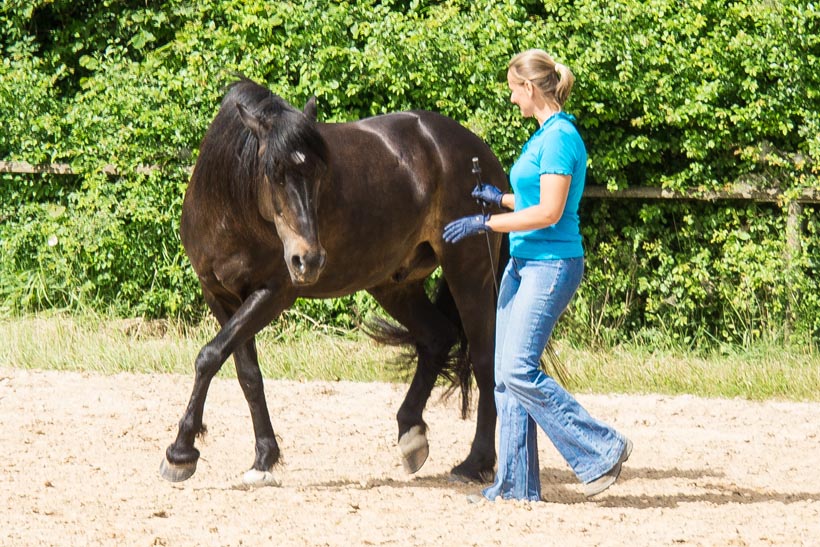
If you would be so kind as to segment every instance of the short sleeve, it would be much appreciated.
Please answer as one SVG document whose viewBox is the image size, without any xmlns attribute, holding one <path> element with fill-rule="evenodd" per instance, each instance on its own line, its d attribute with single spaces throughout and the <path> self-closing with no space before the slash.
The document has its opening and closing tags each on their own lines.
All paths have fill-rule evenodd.
<svg viewBox="0 0 820 547">
<path fill-rule="evenodd" d="M 547 174 L 571 175 L 575 172 L 575 168 L 578 160 L 576 149 L 571 140 L 571 135 L 564 131 L 558 130 L 547 132 L 542 140 L 539 152 L 539 171 L 540 175 Z"/>
</svg>

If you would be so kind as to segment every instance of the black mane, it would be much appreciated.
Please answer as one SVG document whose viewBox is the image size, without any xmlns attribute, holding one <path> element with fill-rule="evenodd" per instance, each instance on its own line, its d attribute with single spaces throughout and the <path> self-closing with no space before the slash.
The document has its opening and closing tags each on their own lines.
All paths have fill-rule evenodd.
<svg viewBox="0 0 820 547">
<path fill-rule="evenodd" d="M 204 138 L 200 150 L 200 160 L 205 160 L 195 174 L 198 191 L 214 196 L 227 194 L 243 209 L 255 200 L 262 173 L 274 174 L 278 166 L 283 167 L 293 164 L 293 153 L 309 150 L 327 164 L 327 148 L 312 119 L 266 88 L 248 79 L 243 78 L 231 84 L 221 104 L 219 112 Z M 255 134 L 242 123 L 237 105 L 241 104 L 267 128 L 271 130 L 265 143 L 264 154 L 260 159 L 258 152 L 260 144 Z"/>
</svg>

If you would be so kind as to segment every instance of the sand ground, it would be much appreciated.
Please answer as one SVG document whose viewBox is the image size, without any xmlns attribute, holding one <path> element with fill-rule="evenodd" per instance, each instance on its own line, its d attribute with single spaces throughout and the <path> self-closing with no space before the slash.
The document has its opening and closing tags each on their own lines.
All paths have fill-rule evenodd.
<svg viewBox="0 0 820 547">
<path fill-rule="evenodd" d="M 403 473 L 397 449 L 395 415 L 407 386 L 376 383 L 267 381 L 266 393 L 285 462 L 274 471 L 282 486 L 244 489 L 240 479 L 253 460 L 253 439 L 248 410 L 235 380 L 214 380 L 204 415 L 210 433 L 196 445 L 203 452 L 196 475 L 184 483 L 170 484 L 159 477 L 158 468 L 166 446 L 172 441 L 192 385 L 192 377 L 167 375 L 101 375 L 0 368 L 0 546 L 109 546 L 370 545 L 721 545 L 820 545 L 820 404 L 707 399 L 684 396 L 579 395 L 579 400 L 596 416 L 613 424 L 633 440 L 635 448 L 618 484 L 593 501 L 585 500 L 570 470 L 544 436 L 539 441 L 544 502 L 466 502 L 480 486 L 451 482 L 448 470 L 466 456 L 473 433 L 473 420 L 460 421 L 457 400 L 432 399 L 424 416 L 429 426 L 430 456 L 424 467 L 412 477 Z"/>
</svg>

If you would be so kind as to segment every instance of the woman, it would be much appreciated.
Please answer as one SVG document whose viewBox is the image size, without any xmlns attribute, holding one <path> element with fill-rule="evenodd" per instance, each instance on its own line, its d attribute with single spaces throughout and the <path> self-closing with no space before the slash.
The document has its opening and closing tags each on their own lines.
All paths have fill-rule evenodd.
<svg viewBox="0 0 820 547">
<path fill-rule="evenodd" d="M 489 215 L 476 215 L 455 220 L 445 227 L 444 239 L 451 243 L 485 231 L 510 232 L 510 259 L 502 278 L 497 306 L 495 360 L 495 397 L 499 420 L 499 462 L 495 483 L 482 492 L 487 499 L 521 499 L 535 501 L 541 500 L 536 425 L 541 427 L 584 485 L 586 496 L 599 494 L 614 483 L 631 451 L 632 443 L 608 425 L 595 419 L 565 390 L 539 368 L 539 361 L 555 324 L 579 286 L 584 268 L 584 254 L 579 227 L 578 207 L 585 183 L 587 155 L 584 144 L 573 122 L 575 118 L 561 111 L 575 80 L 571 71 L 541 50 L 529 50 L 515 56 L 509 63 L 507 78 L 512 100 L 526 117 L 535 117 L 540 126 L 523 148 L 509 175 L 514 194 L 504 193 L 488 183 L 475 189 L 473 197 L 514 212 Z"/>
</svg>

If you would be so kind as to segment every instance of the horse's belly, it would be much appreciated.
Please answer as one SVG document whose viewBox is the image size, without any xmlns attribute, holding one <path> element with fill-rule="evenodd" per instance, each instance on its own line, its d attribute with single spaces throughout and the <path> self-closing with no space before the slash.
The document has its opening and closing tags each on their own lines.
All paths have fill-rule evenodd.
<svg viewBox="0 0 820 547">
<path fill-rule="evenodd" d="M 304 288 L 302 296 L 317 298 L 331 298 L 351 294 L 358 291 L 388 284 L 399 284 L 421 280 L 430 275 L 439 264 L 432 247 L 423 241 L 403 256 L 395 257 L 358 257 L 339 257 L 334 259 L 329 255 L 327 265 L 316 285 Z"/>
</svg>

